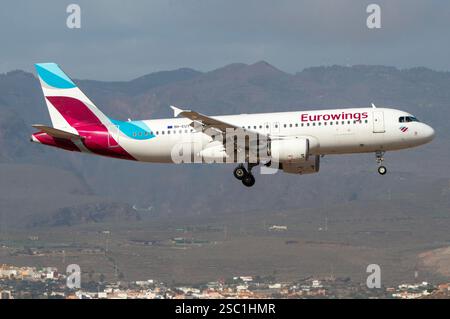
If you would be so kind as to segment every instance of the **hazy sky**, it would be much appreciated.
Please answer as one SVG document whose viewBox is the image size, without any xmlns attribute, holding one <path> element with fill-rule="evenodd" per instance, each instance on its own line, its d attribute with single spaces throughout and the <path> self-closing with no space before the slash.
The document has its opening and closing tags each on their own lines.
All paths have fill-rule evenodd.
<svg viewBox="0 0 450 319">
<path fill-rule="evenodd" d="M 285 71 L 293 73 L 310 66 L 338 64 L 381 64 L 401 67 L 424 66 L 439 70 L 450 70 L 450 0 L 388 0 L 384 1 L 346 0 L 313 0 L 309 1 L 293 0 L 145 0 L 120 1 L 114 0 L 63 1 L 59 0 L 13 0 L 0 3 L 0 73 L 16 69 L 32 70 L 33 63 L 53 61 L 58 63 L 75 78 L 113 80 L 130 79 L 150 72 L 185 67 L 206 71 L 235 62 L 251 63 L 264 60 Z M 381 29 L 371 30 L 366 27 L 366 6 L 374 2 L 381 6 Z M 66 8 L 71 2 L 81 6 L 81 29 L 69 29 L 66 25 Z"/>
</svg>

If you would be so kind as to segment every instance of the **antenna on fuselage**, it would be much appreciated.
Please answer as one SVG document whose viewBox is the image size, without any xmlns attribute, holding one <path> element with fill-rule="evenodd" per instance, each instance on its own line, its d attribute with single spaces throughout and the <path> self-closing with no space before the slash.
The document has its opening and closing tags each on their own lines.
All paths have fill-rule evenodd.
<svg viewBox="0 0 450 319">
<path fill-rule="evenodd" d="M 376 108 L 375 104 L 373 103 L 371 103 L 372 108 Z"/>
</svg>

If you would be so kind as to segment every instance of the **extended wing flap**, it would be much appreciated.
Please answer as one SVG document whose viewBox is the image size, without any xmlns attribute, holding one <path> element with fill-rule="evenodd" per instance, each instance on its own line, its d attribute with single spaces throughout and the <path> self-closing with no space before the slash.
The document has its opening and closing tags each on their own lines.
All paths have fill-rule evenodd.
<svg viewBox="0 0 450 319">
<path fill-rule="evenodd" d="M 82 139 L 82 137 L 76 134 L 75 134 L 62 130 L 47 126 L 38 124 L 36 124 L 31 126 L 41 131 L 46 133 L 51 136 L 56 138 L 71 139 Z"/>
</svg>

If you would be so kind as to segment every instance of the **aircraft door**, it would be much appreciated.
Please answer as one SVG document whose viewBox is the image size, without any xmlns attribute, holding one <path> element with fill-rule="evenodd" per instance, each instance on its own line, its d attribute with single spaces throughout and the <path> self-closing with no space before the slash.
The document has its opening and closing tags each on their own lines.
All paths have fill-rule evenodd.
<svg viewBox="0 0 450 319">
<path fill-rule="evenodd" d="M 270 124 L 271 123 L 267 122 L 265 123 L 264 124 L 264 128 L 263 128 L 265 133 L 268 134 L 270 134 Z"/>
<path fill-rule="evenodd" d="M 108 138 L 108 147 L 110 148 L 114 148 L 119 146 L 119 135 L 120 129 L 119 131 L 119 126 L 113 125 L 112 125 L 108 127 L 108 133 L 109 131 Z"/>
<path fill-rule="evenodd" d="M 373 132 L 376 133 L 384 133 L 385 131 L 384 119 L 384 115 L 383 111 L 379 111 L 375 110 L 373 112 Z"/>
</svg>

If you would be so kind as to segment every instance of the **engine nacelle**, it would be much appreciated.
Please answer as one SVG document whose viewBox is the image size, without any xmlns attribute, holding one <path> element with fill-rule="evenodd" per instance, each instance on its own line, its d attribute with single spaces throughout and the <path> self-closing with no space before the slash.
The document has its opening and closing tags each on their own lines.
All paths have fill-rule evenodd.
<svg viewBox="0 0 450 319">
<path fill-rule="evenodd" d="M 270 152 L 271 160 L 278 163 L 282 163 L 286 162 L 291 163 L 298 163 L 307 161 L 309 156 L 309 139 L 305 138 L 289 138 L 291 139 L 274 140 L 270 142 L 270 146 L 269 150 Z"/>
<path fill-rule="evenodd" d="M 280 164 L 280 168 L 281 170 L 282 168 L 285 173 L 297 174 L 307 174 L 316 173 L 319 171 L 320 167 L 320 158 L 319 154 L 314 156 L 310 156 L 307 161 L 303 162 L 281 162 Z"/>
</svg>

